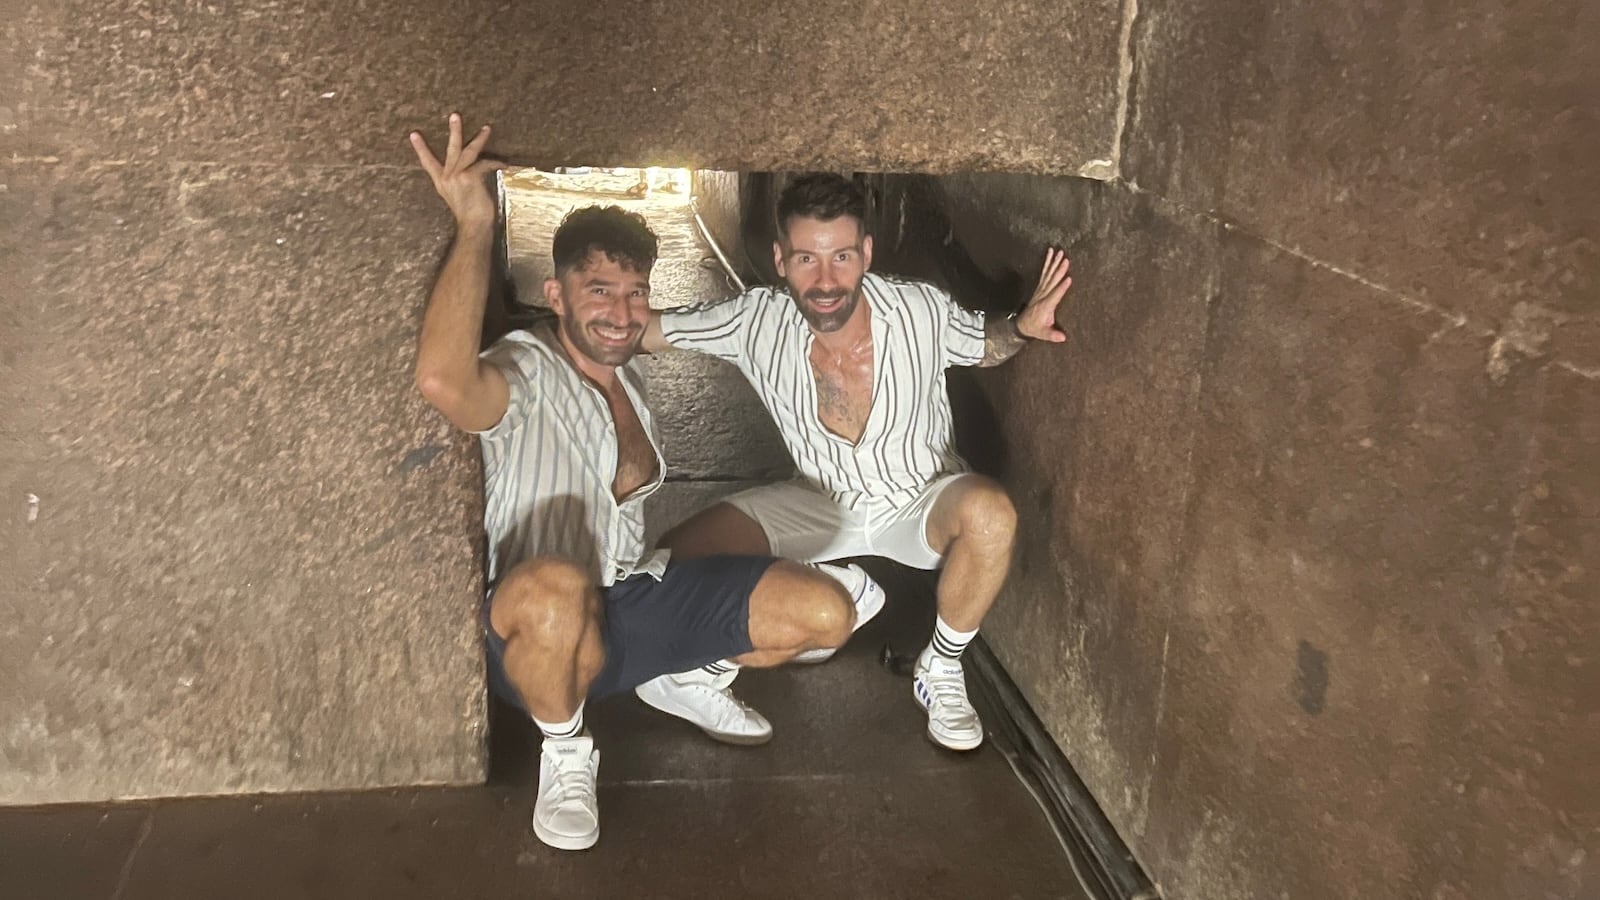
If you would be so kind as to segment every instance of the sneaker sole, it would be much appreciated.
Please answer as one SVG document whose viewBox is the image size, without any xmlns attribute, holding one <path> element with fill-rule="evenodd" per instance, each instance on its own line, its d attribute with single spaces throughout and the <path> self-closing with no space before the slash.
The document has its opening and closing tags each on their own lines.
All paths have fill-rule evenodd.
<svg viewBox="0 0 1600 900">
<path fill-rule="evenodd" d="M 560 834 L 548 830 L 541 826 L 535 818 L 532 822 L 532 829 L 538 839 L 545 844 L 559 850 L 574 851 L 585 850 L 593 847 L 597 843 L 599 835 L 598 829 L 591 833 L 577 836 Z"/>
<path fill-rule="evenodd" d="M 700 726 L 696 726 L 709 737 L 721 743 L 737 746 L 759 746 L 770 742 L 773 736 L 772 732 L 758 735 L 751 735 L 717 732 Z"/>
</svg>

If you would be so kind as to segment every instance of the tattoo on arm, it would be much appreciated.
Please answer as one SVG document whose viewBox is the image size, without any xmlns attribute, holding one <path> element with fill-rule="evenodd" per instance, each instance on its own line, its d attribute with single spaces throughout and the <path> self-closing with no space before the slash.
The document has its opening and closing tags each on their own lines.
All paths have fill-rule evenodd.
<svg viewBox="0 0 1600 900">
<path fill-rule="evenodd" d="M 1017 329 L 1013 318 L 989 316 L 985 323 L 985 332 L 984 353 L 978 364 L 981 367 L 991 367 L 999 365 L 1014 356 L 1027 341 Z"/>
</svg>

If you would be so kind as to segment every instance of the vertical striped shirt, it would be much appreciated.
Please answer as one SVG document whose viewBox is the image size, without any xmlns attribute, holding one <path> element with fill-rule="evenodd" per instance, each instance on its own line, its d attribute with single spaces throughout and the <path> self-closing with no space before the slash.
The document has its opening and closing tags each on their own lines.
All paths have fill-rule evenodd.
<svg viewBox="0 0 1600 900">
<path fill-rule="evenodd" d="M 945 371 L 951 365 L 976 365 L 984 354 L 984 314 L 962 308 L 947 292 L 926 283 L 889 278 L 869 273 L 862 280 L 863 301 L 870 307 L 874 373 L 870 413 L 861 439 L 855 445 L 825 428 L 819 419 L 816 383 L 809 356 L 813 335 L 787 289 L 757 287 L 717 305 L 663 312 L 661 324 L 665 339 L 675 347 L 707 353 L 735 363 L 751 383 L 773 417 L 801 474 L 847 508 L 856 509 L 869 500 L 884 500 L 896 508 L 912 502 L 928 484 L 943 475 L 968 471 L 955 449 Z"/>
<path fill-rule="evenodd" d="M 644 380 L 634 361 L 618 368 L 619 377 L 649 438 L 658 463 L 656 478 L 618 503 L 612 489 L 619 453 L 614 423 L 604 394 L 573 367 L 550 325 L 541 325 L 530 331 L 513 331 L 481 354 L 504 372 L 509 388 L 508 409 L 499 423 L 480 434 L 485 480 L 485 529 L 488 536 L 489 578 L 491 584 L 517 563 L 536 556 L 556 555 L 585 566 L 600 585 L 607 586 L 641 571 L 660 577 L 666 567 L 666 552 L 645 552 L 644 499 L 660 487 L 665 470 L 654 423 L 644 400 Z"/>
</svg>

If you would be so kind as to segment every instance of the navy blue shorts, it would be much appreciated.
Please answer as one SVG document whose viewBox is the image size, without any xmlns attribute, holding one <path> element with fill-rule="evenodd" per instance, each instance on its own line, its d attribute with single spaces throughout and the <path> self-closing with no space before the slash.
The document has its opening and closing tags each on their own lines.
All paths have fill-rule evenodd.
<svg viewBox="0 0 1600 900">
<path fill-rule="evenodd" d="M 723 556 L 670 562 L 661 580 L 641 573 L 602 590 L 602 630 L 605 658 L 603 668 L 589 689 L 588 699 L 597 699 L 631 689 L 662 674 L 690 671 L 706 664 L 750 652 L 749 601 L 757 583 L 776 558 L 768 556 Z M 505 642 L 490 624 L 491 590 L 480 615 L 485 634 L 489 686 L 495 695 L 526 711 L 504 670 Z"/>
</svg>

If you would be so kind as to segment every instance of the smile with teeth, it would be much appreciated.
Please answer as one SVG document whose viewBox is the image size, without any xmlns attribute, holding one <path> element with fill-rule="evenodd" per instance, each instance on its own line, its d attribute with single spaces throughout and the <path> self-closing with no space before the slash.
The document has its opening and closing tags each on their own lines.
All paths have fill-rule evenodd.
<svg viewBox="0 0 1600 900">
<path fill-rule="evenodd" d="M 603 341 L 616 344 L 624 344 L 630 342 L 634 336 L 635 330 L 629 326 L 621 328 L 597 324 L 591 326 L 591 331 Z"/>
</svg>

